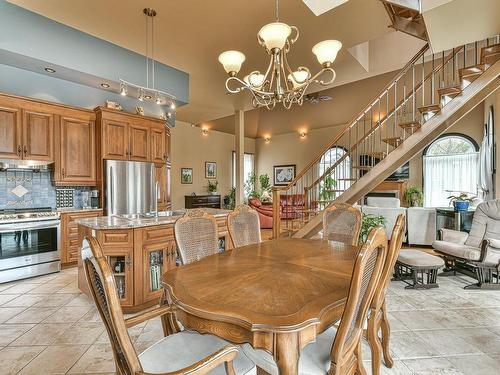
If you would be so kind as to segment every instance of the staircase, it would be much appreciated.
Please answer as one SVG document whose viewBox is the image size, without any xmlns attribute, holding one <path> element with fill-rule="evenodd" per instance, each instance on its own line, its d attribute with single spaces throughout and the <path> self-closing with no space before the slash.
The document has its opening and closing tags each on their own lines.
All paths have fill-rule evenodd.
<svg viewBox="0 0 500 375">
<path fill-rule="evenodd" d="M 332 140 L 291 183 L 284 187 L 273 187 L 273 236 L 291 236 L 299 238 L 310 238 L 321 230 L 322 210 L 334 202 L 355 203 L 368 193 L 486 98 L 500 86 L 500 38 L 497 36 L 435 54 L 431 53 L 428 45 L 424 46 L 410 61 L 363 110 L 336 135 Z M 280 210 L 295 211 L 294 217 L 281 221 Z M 290 196 L 301 196 L 304 202 L 299 206 L 287 207 L 288 202 L 298 202 Z"/>
<path fill-rule="evenodd" d="M 427 32 L 421 10 L 420 0 L 381 0 L 391 20 L 391 27 L 397 30 L 413 36 L 426 41 L 428 40 Z"/>
</svg>

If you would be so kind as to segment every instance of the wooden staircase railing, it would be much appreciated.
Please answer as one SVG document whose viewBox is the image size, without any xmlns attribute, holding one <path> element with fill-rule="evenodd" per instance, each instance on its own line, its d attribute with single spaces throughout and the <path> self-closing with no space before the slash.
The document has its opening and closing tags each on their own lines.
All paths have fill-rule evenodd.
<svg viewBox="0 0 500 375">
<path fill-rule="evenodd" d="M 428 45 L 424 46 L 367 106 L 333 138 L 331 142 L 286 186 L 273 188 L 273 236 L 291 235 L 303 227 L 313 217 L 319 213 L 352 186 L 382 160 L 403 143 L 454 98 L 460 95 L 462 90 L 500 58 L 500 41 L 498 36 L 462 46 L 436 54 L 430 53 Z"/>
</svg>

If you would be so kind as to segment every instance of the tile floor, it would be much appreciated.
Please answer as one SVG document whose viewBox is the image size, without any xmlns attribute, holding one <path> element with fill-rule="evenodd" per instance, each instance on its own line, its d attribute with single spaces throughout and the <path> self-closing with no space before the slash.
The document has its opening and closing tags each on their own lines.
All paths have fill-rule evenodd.
<svg viewBox="0 0 500 375">
<path fill-rule="evenodd" d="M 395 365 L 391 370 L 382 366 L 382 374 L 450 374 L 491 375 L 500 373 L 500 291 L 467 291 L 462 288 L 472 280 L 462 277 L 440 277 L 440 289 L 424 291 L 405 290 L 402 283 L 392 281 L 387 299 L 392 330 L 391 348 L 395 359 Z M 113 358 L 106 333 L 92 302 L 78 290 L 76 280 L 76 269 L 69 269 L 59 273 L 7 284 L 0 284 L 0 374 L 111 374 L 114 370 Z M 129 330 L 138 353 L 163 336 L 159 320 L 154 320 Z M 370 374 L 369 347 L 365 345 L 365 366 Z"/>
</svg>

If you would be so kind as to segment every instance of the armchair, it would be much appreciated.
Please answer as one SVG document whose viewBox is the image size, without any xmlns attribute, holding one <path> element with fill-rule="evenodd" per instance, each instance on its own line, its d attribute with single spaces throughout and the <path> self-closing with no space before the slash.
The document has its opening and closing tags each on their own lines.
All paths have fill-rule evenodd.
<svg viewBox="0 0 500 375">
<path fill-rule="evenodd" d="M 470 234 L 448 229 L 440 229 L 440 236 L 441 239 L 433 242 L 433 248 L 444 257 L 448 270 L 459 271 L 468 274 L 472 271 L 474 277 L 478 280 L 477 284 L 470 285 L 465 288 L 477 288 L 500 289 L 500 199 L 484 202 L 479 204 L 474 214 Z"/>
<path fill-rule="evenodd" d="M 273 205 L 263 205 L 259 198 L 250 198 L 248 201 L 249 206 L 257 212 L 259 217 L 260 225 L 260 229 L 273 229 Z"/>
</svg>

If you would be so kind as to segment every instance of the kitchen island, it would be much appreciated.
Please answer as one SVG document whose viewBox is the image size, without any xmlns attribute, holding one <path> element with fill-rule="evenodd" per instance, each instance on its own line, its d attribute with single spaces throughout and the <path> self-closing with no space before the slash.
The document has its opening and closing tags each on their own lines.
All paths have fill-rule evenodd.
<svg viewBox="0 0 500 375">
<path fill-rule="evenodd" d="M 157 217 L 147 217 L 127 218 L 123 216 L 104 216 L 77 220 L 80 245 L 85 236 L 94 236 L 100 243 L 114 274 L 118 292 L 124 311 L 129 313 L 136 312 L 156 304 L 162 293 L 161 284 L 161 277 L 163 273 L 179 265 L 173 230 L 175 221 L 183 215 L 184 211 L 161 211 Z M 218 225 L 219 242 L 221 251 L 231 248 L 231 244 L 226 223 L 228 210 L 206 208 L 204 210 L 215 217 Z M 90 291 L 85 277 L 81 255 L 78 256 L 78 287 L 84 293 L 90 297 Z"/>
</svg>

